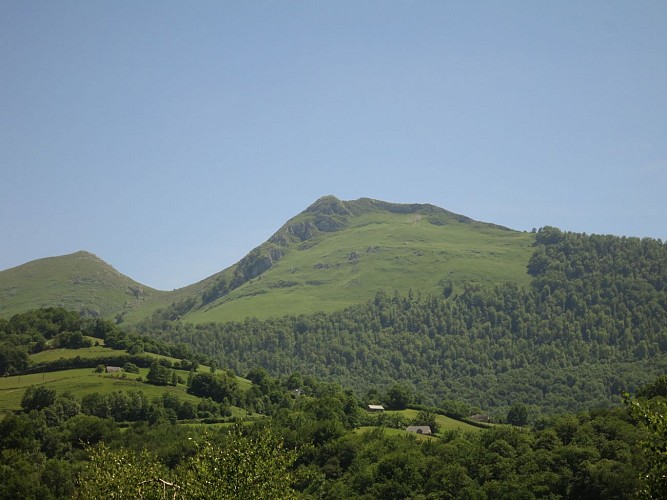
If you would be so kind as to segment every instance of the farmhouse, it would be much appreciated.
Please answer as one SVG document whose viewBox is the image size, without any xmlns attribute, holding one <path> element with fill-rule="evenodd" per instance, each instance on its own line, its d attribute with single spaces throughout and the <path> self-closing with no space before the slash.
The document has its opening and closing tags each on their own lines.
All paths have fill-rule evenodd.
<svg viewBox="0 0 667 500">
<path fill-rule="evenodd" d="M 430 426 L 408 426 L 406 429 L 407 432 L 409 432 L 426 435 L 431 435 L 432 433 Z"/>
<path fill-rule="evenodd" d="M 106 366 L 106 373 L 112 373 L 121 372 L 121 368 L 117 366 Z"/>
<path fill-rule="evenodd" d="M 368 404 L 367 407 L 368 410 L 374 412 L 380 412 L 384 411 L 384 407 L 381 405 Z"/>
</svg>

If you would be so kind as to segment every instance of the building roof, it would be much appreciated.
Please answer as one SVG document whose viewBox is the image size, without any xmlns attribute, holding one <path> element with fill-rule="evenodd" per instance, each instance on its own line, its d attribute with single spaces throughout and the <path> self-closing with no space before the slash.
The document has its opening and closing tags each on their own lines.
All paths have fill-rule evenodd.
<svg viewBox="0 0 667 500">
<path fill-rule="evenodd" d="M 380 411 L 384 411 L 384 407 L 381 405 L 376 405 L 370 404 L 366 406 L 369 410 Z"/>
<path fill-rule="evenodd" d="M 432 434 L 432 432 L 430 426 L 408 426 L 406 429 L 407 432 L 411 432 L 415 433 L 428 435 Z"/>
</svg>

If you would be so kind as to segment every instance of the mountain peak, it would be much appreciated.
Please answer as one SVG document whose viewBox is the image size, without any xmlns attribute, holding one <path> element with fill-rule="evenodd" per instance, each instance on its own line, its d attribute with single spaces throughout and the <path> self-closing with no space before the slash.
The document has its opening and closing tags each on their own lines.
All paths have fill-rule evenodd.
<svg viewBox="0 0 667 500">
<path fill-rule="evenodd" d="M 8 317 L 15 313 L 38 307 L 65 307 L 92 316 L 111 316 L 126 312 L 140 306 L 150 297 L 159 292 L 137 282 L 119 272 L 112 266 L 91 252 L 81 250 L 70 254 L 37 259 L 11 269 L 0 271 L 0 317 Z"/>
<path fill-rule="evenodd" d="M 434 205 L 413 203 L 409 204 L 395 203 L 364 197 L 355 200 L 343 201 L 332 195 L 328 195 L 320 198 L 307 208 L 303 213 L 319 216 L 358 216 L 373 212 L 387 212 L 397 214 L 419 214 L 428 216 L 431 223 L 438 225 L 456 222 L 461 223 L 473 223 L 478 222 L 468 217 L 454 213 Z"/>
<path fill-rule="evenodd" d="M 327 215 L 337 214 L 340 215 L 352 215 L 346 206 L 346 202 L 344 202 L 332 195 L 328 195 L 322 197 L 317 200 L 304 211 L 307 213 L 311 213 Z"/>
</svg>

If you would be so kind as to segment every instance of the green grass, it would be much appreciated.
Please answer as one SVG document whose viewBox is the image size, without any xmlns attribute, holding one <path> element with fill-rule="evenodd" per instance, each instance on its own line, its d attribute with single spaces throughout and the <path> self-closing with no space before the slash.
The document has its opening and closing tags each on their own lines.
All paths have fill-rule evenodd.
<svg viewBox="0 0 667 500">
<path fill-rule="evenodd" d="M 39 352 L 30 356 L 30 360 L 34 363 L 41 363 L 55 361 L 59 359 L 70 359 L 78 357 L 85 359 L 108 357 L 116 355 L 121 356 L 127 355 L 127 352 L 123 350 L 115 350 L 101 346 L 92 346 L 94 347 L 75 349 L 50 349 Z"/>
<path fill-rule="evenodd" d="M 73 310 L 95 312 L 102 316 L 109 317 L 141 307 L 146 303 L 165 293 L 140 284 L 118 272 L 112 267 L 94 255 L 87 252 L 78 252 L 73 254 L 36 260 L 17 267 L 0 272 L 0 317 L 8 318 L 17 313 L 36 308 L 60 306 Z"/>
<path fill-rule="evenodd" d="M 436 415 L 436 421 L 439 427 L 439 433 L 454 430 L 478 432 L 483 429 L 443 415 Z M 437 434 L 433 436 L 407 432 L 405 429 L 399 429 L 380 427 L 384 433 L 390 436 L 413 436 L 418 439 L 422 440 L 437 439 Z M 406 409 L 399 411 L 385 411 L 389 414 L 396 414 L 400 415 L 411 422 L 418 415 L 419 411 L 414 409 Z M 379 428 L 374 426 L 362 426 L 353 431 L 358 434 L 368 432 Z"/>
<path fill-rule="evenodd" d="M 271 268 L 248 281 L 213 303 L 202 306 L 182 318 L 191 323 L 220 322 L 255 317 L 261 319 L 289 314 L 331 312 L 371 299 L 380 289 L 388 292 L 441 293 L 443 280 L 453 282 L 455 294 L 466 282 L 489 286 L 507 281 L 525 284 L 530 281 L 525 269 L 533 250 L 534 235 L 468 220 L 427 207 L 394 206 L 388 210 L 386 203 L 361 200 L 341 203 L 355 215 L 333 216 L 343 225 L 335 231 L 317 232 L 308 240 L 300 243 L 290 230 L 327 216 L 326 207 L 303 212 L 286 223 L 276 234 L 288 236 L 289 243 L 282 246 L 274 241 L 260 245 L 261 256 L 279 250 L 284 255 Z M 105 317 L 122 317 L 126 323 L 132 324 L 177 301 L 194 298 L 198 304 L 202 294 L 220 275 L 232 282 L 236 265 L 190 286 L 169 292 L 158 291 L 135 282 L 87 251 L 69 255 L 42 259 L 0 272 L 0 317 L 8 317 L 15 313 L 44 306 L 62 306 L 75 310 L 95 311 Z M 399 214 L 400 209 L 413 211 Z"/>
<path fill-rule="evenodd" d="M 402 429 L 398 429 L 383 427 L 381 428 L 385 435 L 391 436 L 413 437 L 419 440 L 430 440 L 437 439 L 437 437 L 414 433 L 406 431 Z M 368 432 L 378 429 L 378 427 L 370 426 L 363 426 L 354 430 L 354 433 L 358 434 L 362 434 Z"/>
<path fill-rule="evenodd" d="M 479 431 L 483 429 L 469 424 L 443 415 L 436 415 L 436 421 L 440 429 L 440 432 L 451 430 L 472 431 Z M 406 409 L 404 410 L 394 412 L 390 411 L 386 413 L 398 413 L 410 420 L 414 420 L 420 411 L 413 409 Z"/>
<path fill-rule="evenodd" d="M 30 360 L 34 363 L 52 362 L 61 359 L 71 359 L 79 357 L 83 359 L 108 358 L 113 357 L 121 357 L 129 355 L 126 350 L 116 350 L 106 347 L 100 345 L 86 348 L 74 349 L 49 349 L 34 354 L 30 356 Z M 148 352 L 144 352 L 138 356 L 144 356 L 149 358 L 162 359 L 166 360 L 172 363 L 177 363 L 181 361 L 176 358 Z M 208 371 L 209 366 L 200 365 L 199 371 L 204 370 Z"/>
<path fill-rule="evenodd" d="M 87 394 L 96 393 L 104 394 L 119 391 L 139 390 L 145 393 L 148 398 L 160 397 L 166 393 L 176 396 L 183 401 L 189 401 L 196 405 L 201 399 L 186 392 L 186 386 L 182 384 L 175 386 L 156 386 L 137 380 L 140 376 L 145 381 L 148 372 L 147 368 L 141 368 L 139 374 L 100 374 L 89 368 L 65 370 L 0 378 L 0 415 L 20 409 L 20 403 L 26 388 L 31 385 L 48 387 L 57 391 L 57 393 L 70 392 L 80 398 Z M 246 417 L 246 411 L 232 406 L 232 417 Z M 183 380 L 187 380 L 188 372 L 181 370 L 175 370 Z M 240 384 L 242 389 L 244 384 Z"/>
<path fill-rule="evenodd" d="M 125 356 L 129 354 L 124 350 L 115 350 L 101 346 L 93 346 L 93 347 L 77 349 L 55 349 L 47 350 L 31 355 L 30 360 L 34 363 L 39 363 L 55 361 L 59 359 L 72 359 L 78 357 L 85 359 L 106 358 L 114 356 Z M 140 355 L 152 358 L 159 359 L 163 359 L 174 364 L 179 362 L 179 359 L 154 353 L 145 352 Z M 253 385 L 250 380 L 237 376 L 236 378 L 240 389 L 245 392 Z M 210 367 L 206 365 L 200 364 L 197 371 L 201 373 L 210 371 Z M 181 370 L 177 370 L 177 372 L 187 379 L 188 372 Z M 149 369 L 141 369 L 147 372 Z"/>
<path fill-rule="evenodd" d="M 523 284 L 530 282 L 525 268 L 532 253 L 533 235 L 478 223 L 455 223 L 439 226 L 416 214 L 400 214 L 381 212 L 370 212 L 351 219 L 350 226 L 338 232 L 320 234 L 307 242 L 305 250 L 294 244 L 275 266 L 208 307 L 185 316 L 184 320 L 196 323 L 214 321 L 239 320 L 253 316 L 261 319 L 281 315 L 322 311 L 331 312 L 372 298 L 378 290 L 408 292 L 441 293 L 440 280 L 453 281 L 455 293 L 465 283 L 477 283 L 485 287 L 507 281 Z"/>
<path fill-rule="evenodd" d="M 173 394 L 184 400 L 188 400 L 197 403 L 199 399 L 186 393 L 184 385 L 174 386 L 155 386 L 135 380 L 140 376 L 145 377 L 148 370 L 143 369 L 141 374 L 126 374 L 126 378 L 122 378 L 120 374 L 99 374 L 88 368 L 66 370 L 7 377 L 0 379 L 0 414 L 20 409 L 20 403 L 26 388 L 31 385 L 48 387 L 54 389 L 59 393 L 70 392 L 79 397 L 95 392 L 102 393 L 108 393 L 116 391 L 141 390 L 150 398 L 158 397 L 165 393 Z M 187 377 L 187 373 L 179 370 L 179 375 Z"/>
<path fill-rule="evenodd" d="M 78 357 L 85 359 L 106 358 L 117 356 L 119 357 L 128 355 L 127 351 L 123 350 L 115 350 L 101 346 L 93 346 L 93 347 L 77 349 L 55 349 L 47 350 L 31 355 L 30 360 L 34 363 L 52 362 L 61 359 L 72 359 Z M 174 364 L 180 361 L 176 358 L 153 353 L 145 352 L 140 355 L 152 358 L 166 360 Z M 252 382 L 242 377 L 236 377 L 240 389 L 245 392 L 252 386 Z M 210 367 L 206 365 L 200 364 L 198 368 L 198 372 L 210 372 Z M 179 374 L 182 371 L 187 379 L 187 372 L 178 369 Z"/>
<path fill-rule="evenodd" d="M 0 378 L 0 415 L 20 409 L 20 403 L 25 389 L 31 385 L 43 385 L 59 392 L 70 392 L 79 397 L 95 392 L 106 393 L 122 390 L 142 390 L 149 398 L 158 397 L 165 393 L 173 394 L 184 400 L 190 401 L 196 404 L 200 398 L 187 394 L 185 385 L 171 386 L 156 386 L 145 383 L 149 368 L 140 368 L 138 374 L 124 373 L 104 374 L 94 373 L 94 368 L 81 368 Z M 99 345 L 90 348 L 76 349 L 55 349 L 43 351 L 30 356 L 31 361 L 35 363 L 55 361 L 59 359 L 71 359 L 78 356 L 85 359 L 106 358 L 114 355 L 121 356 L 128 355 L 125 350 L 113 350 Z M 253 384 L 243 377 L 237 377 L 238 388 L 242 391 L 247 391 Z M 180 361 L 175 358 L 145 352 L 144 355 L 158 359 L 165 359 L 174 363 Z M 246 417 L 245 411 L 232 406 L 232 414 L 236 417 Z M 174 370 L 182 380 L 187 380 L 189 372 L 184 370 Z M 199 365 L 198 372 L 209 372 L 210 368 L 204 365 Z M 139 376 L 144 381 L 138 381 Z"/>
</svg>

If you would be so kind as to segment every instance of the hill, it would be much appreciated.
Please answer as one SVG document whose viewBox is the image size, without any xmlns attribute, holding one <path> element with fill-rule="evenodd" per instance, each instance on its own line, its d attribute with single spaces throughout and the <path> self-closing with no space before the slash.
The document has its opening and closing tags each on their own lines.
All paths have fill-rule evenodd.
<svg viewBox="0 0 667 500">
<path fill-rule="evenodd" d="M 0 272 L 0 317 L 8 318 L 17 313 L 41 307 L 63 307 L 95 317 L 110 317 L 139 308 L 145 303 L 165 293 L 143 285 L 120 273 L 111 266 L 93 254 L 84 251 L 67 255 L 40 259 Z"/>
</svg>

